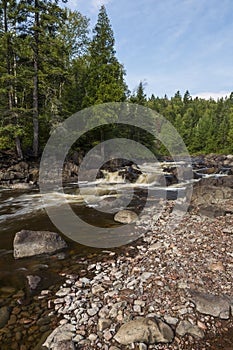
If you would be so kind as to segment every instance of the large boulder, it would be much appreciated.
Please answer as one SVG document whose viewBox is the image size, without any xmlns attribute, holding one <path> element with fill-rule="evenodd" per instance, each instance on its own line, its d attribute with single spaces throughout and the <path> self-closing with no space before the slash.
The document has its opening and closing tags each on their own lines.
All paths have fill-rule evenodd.
<svg viewBox="0 0 233 350">
<path fill-rule="evenodd" d="M 121 344 L 126 345 L 136 342 L 149 344 L 164 343 L 168 343 L 172 341 L 174 337 L 174 333 L 171 327 L 167 324 L 161 320 L 157 318 L 139 318 L 125 324 L 121 326 L 114 338 Z"/>
<path fill-rule="evenodd" d="M 57 251 L 67 247 L 66 243 L 57 233 L 46 231 L 38 231 L 22 230 L 16 233 L 13 244 L 14 250 L 14 258 L 20 258 L 27 257 L 49 253 L 53 253 Z"/>
</svg>

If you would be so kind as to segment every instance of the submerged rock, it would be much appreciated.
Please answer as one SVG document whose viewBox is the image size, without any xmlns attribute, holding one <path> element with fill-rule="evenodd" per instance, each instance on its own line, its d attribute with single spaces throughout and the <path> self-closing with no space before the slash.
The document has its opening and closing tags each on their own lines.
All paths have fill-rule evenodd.
<svg viewBox="0 0 233 350">
<path fill-rule="evenodd" d="M 153 319 L 149 318 L 140 318 L 129 322 L 125 324 L 121 327 L 117 333 L 114 338 L 121 344 L 126 345 L 136 342 L 144 343 L 149 344 L 164 343 L 168 343 L 172 341 L 174 337 L 174 333 L 171 327 L 161 320 L 157 318 Z"/>
<path fill-rule="evenodd" d="M 46 231 L 38 231 L 22 230 L 16 233 L 13 244 L 14 250 L 14 258 L 20 258 L 27 257 L 44 254 L 45 253 L 53 253 L 59 250 L 67 247 L 66 243 L 57 233 Z"/>
<path fill-rule="evenodd" d="M 0 328 L 4 327 L 8 321 L 10 317 L 10 315 L 9 308 L 6 306 L 4 306 L 0 308 Z"/>
<path fill-rule="evenodd" d="M 120 210 L 119 212 L 115 214 L 114 219 L 116 221 L 125 224 L 129 224 L 137 221 L 138 217 L 136 213 L 130 210 Z"/>
</svg>

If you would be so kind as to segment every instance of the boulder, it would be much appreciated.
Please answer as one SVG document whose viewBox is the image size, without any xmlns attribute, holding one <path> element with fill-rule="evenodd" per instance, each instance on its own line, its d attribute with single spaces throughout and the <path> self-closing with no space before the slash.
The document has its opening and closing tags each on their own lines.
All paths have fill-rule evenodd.
<svg viewBox="0 0 233 350">
<path fill-rule="evenodd" d="M 137 221 L 138 217 L 136 213 L 130 210 L 120 210 L 119 212 L 115 214 L 114 219 L 116 221 L 125 224 L 129 224 Z"/>
<path fill-rule="evenodd" d="M 164 343 L 168 343 L 172 341 L 174 337 L 174 333 L 171 327 L 167 324 L 161 320 L 157 318 L 138 318 L 125 324 L 121 326 L 114 338 L 121 344 L 126 345 L 136 342 L 149 344 Z"/>
<path fill-rule="evenodd" d="M 14 258 L 20 258 L 27 257 L 49 253 L 53 253 L 59 250 L 66 248 L 67 246 L 66 242 L 56 233 L 47 231 L 38 231 L 22 230 L 16 233 L 13 244 L 14 250 Z"/>
<path fill-rule="evenodd" d="M 230 315 L 230 311 L 232 311 L 233 309 L 233 300 L 229 299 L 231 298 L 225 295 L 221 296 L 220 296 L 212 294 L 208 294 L 192 290 L 190 292 L 191 296 L 191 300 L 196 306 L 196 308 L 198 312 L 216 317 L 220 317 L 222 319 L 229 319 Z"/>
<path fill-rule="evenodd" d="M 59 326 L 53 330 L 53 331 L 48 337 L 44 343 L 43 346 L 49 348 L 47 349 L 66 350 L 71 350 L 75 349 L 73 339 L 75 335 L 75 326 L 74 326 L 70 324 L 65 324 L 60 326 Z"/>
</svg>

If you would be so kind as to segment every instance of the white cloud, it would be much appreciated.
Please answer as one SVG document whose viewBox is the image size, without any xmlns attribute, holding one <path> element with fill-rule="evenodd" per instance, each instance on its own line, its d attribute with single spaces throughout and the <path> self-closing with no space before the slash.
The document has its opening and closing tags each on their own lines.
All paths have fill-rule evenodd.
<svg viewBox="0 0 233 350">
<path fill-rule="evenodd" d="M 207 99 L 207 100 L 211 98 L 215 100 L 222 98 L 229 97 L 231 93 L 232 92 L 226 91 L 221 91 L 217 92 L 201 92 L 191 96 L 194 98 L 198 97 L 203 99 Z"/>
</svg>

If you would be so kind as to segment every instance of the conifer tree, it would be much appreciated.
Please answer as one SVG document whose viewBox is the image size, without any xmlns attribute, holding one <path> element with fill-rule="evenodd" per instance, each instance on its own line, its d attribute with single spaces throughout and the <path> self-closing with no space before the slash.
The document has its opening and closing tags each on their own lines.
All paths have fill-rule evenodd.
<svg viewBox="0 0 233 350">
<path fill-rule="evenodd" d="M 113 31 L 111 27 L 109 19 L 104 5 L 100 9 L 97 23 L 93 31 L 94 35 L 90 45 L 89 54 L 89 65 L 86 86 L 86 95 L 83 102 L 83 107 L 86 107 L 101 103 L 119 101 L 124 101 L 126 97 L 126 93 L 127 89 L 124 80 L 125 73 L 122 65 L 120 64 L 115 55 L 114 43 L 115 43 Z"/>
</svg>

